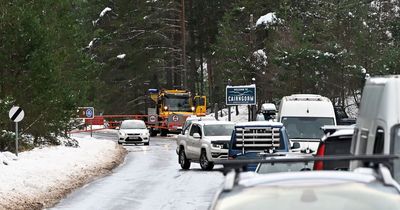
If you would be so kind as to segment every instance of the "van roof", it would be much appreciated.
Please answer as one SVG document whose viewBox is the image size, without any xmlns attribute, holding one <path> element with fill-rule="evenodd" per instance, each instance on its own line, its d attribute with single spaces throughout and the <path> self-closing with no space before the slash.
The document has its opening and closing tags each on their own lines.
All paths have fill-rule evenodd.
<svg viewBox="0 0 400 210">
<path fill-rule="evenodd" d="M 329 102 L 331 101 L 327 98 L 320 95 L 314 94 L 291 94 L 293 95 L 283 97 L 283 100 L 290 101 L 324 101 Z"/>
<path fill-rule="evenodd" d="M 264 126 L 273 127 L 271 126 L 278 127 L 282 127 L 283 125 L 283 124 L 279 122 L 267 121 L 253 121 L 251 122 L 245 122 L 237 123 L 235 127 L 239 127 L 252 126 Z"/>
<path fill-rule="evenodd" d="M 319 95 L 303 94 L 297 94 L 295 95 L 287 96 L 283 98 L 281 102 L 281 106 L 279 112 L 279 117 L 324 117 L 335 118 L 335 114 L 334 110 L 333 105 L 329 99 L 325 97 Z"/>
<path fill-rule="evenodd" d="M 377 84 L 375 85 L 385 84 L 389 81 L 391 80 L 395 80 L 400 79 L 400 75 L 388 75 L 384 76 L 374 77 L 367 79 L 366 84 Z"/>
</svg>

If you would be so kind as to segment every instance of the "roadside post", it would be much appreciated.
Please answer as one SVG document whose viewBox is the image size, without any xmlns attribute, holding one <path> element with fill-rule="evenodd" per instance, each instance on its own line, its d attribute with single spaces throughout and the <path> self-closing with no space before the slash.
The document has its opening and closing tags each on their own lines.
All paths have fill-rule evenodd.
<svg viewBox="0 0 400 210">
<path fill-rule="evenodd" d="M 228 105 L 228 121 L 231 121 L 231 107 L 232 106 Z M 228 86 L 231 86 L 231 79 L 228 79 Z"/>
<path fill-rule="evenodd" d="M 15 121 L 16 138 L 16 147 L 15 145 L 16 152 L 16 156 L 18 156 L 18 122 L 20 122 L 24 117 L 24 112 L 21 107 L 15 106 L 11 108 L 9 112 L 9 117 L 14 123 Z"/>
<path fill-rule="evenodd" d="M 77 117 L 78 119 L 82 119 L 87 120 L 85 119 L 90 119 L 90 132 L 91 138 L 93 135 L 93 127 L 94 111 L 94 107 L 78 107 L 77 112 Z"/>
<path fill-rule="evenodd" d="M 249 110 L 249 121 L 251 121 L 250 114 L 251 109 L 248 107 L 256 105 L 256 86 L 257 85 L 253 84 L 252 85 L 236 86 L 229 86 L 231 85 L 226 86 L 226 104 L 229 108 L 229 106 L 238 105 L 247 105 Z M 229 109 L 229 113 L 230 115 L 230 111 Z"/>
</svg>

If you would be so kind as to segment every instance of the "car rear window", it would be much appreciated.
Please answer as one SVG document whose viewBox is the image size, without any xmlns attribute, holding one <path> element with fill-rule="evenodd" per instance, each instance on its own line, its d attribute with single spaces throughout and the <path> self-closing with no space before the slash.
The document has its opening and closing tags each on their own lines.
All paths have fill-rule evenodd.
<svg viewBox="0 0 400 210">
<path fill-rule="evenodd" d="M 349 155 L 350 151 L 352 136 L 340 136 L 338 137 L 328 138 L 325 142 L 325 155 L 329 156 L 330 155 Z M 324 163 L 324 169 L 327 170 L 344 170 L 348 169 L 349 165 L 349 161 L 328 161 Z"/>
<path fill-rule="evenodd" d="M 394 192 L 393 193 L 361 183 L 348 183 L 318 185 L 318 179 L 316 184 L 304 184 L 297 186 L 280 184 L 280 186 L 259 186 L 241 189 L 222 196 L 216 203 L 216 210 L 257 210 L 266 209 L 271 206 L 275 210 L 305 209 L 308 210 L 342 210 L 346 209 L 357 210 L 374 210 L 378 209 L 393 210 L 400 210 L 400 196 Z"/>
</svg>

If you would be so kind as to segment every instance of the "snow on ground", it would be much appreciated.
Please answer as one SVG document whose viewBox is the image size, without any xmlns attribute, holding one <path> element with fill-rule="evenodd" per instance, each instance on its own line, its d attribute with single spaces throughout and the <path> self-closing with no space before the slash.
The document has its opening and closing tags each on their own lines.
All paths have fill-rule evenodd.
<svg viewBox="0 0 400 210">
<path fill-rule="evenodd" d="M 18 159 L 14 160 L 9 153 L 1 153 L 1 157 L 8 156 L 8 165 L 0 164 L 0 209 L 38 209 L 52 205 L 73 189 L 79 187 L 99 175 L 105 174 L 121 163 L 126 153 L 124 149 L 112 141 L 102 140 L 98 140 L 88 137 L 82 137 L 72 136 L 80 143 L 78 148 L 59 146 L 46 147 L 41 149 L 37 148 L 31 151 L 19 153 Z"/>
<path fill-rule="evenodd" d="M 236 115 L 236 108 L 237 107 L 233 106 L 231 108 L 231 121 L 234 122 L 247 122 L 248 120 L 248 110 L 247 106 L 238 106 L 239 111 L 239 115 Z M 227 108 L 220 110 L 218 113 L 218 119 L 222 121 L 228 121 L 228 109 Z M 206 115 L 209 116 L 214 117 L 214 113 L 210 113 L 212 114 Z M 223 116 L 221 118 L 221 111 Z"/>
</svg>

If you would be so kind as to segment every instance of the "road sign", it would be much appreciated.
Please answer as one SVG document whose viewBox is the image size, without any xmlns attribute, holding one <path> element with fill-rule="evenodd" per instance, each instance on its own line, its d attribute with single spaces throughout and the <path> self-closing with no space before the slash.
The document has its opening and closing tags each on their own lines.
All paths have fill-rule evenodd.
<svg viewBox="0 0 400 210">
<path fill-rule="evenodd" d="M 173 121 L 176 122 L 179 120 L 179 116 L 177 115 L 173 115 L 172 118 Z"/>
<path fill-rule="evenodd" d="M 256 86 L 254 85 L 250 85 L 246 86 L 227 86 L 226 89 L 226 105 L 255 105 L 256 103 Z"/>
<path fill-rule="evenodd" d="M 86 119 L 93 119 L 94 117 L 94 108 L 92 107 L 79 107 L 77 111 L 77 118 Z"/>
<path fill-rule="evenodd" d="M 157 120 L 157 116 L 153 115 L 150 115 L 149 118 L 149 122 L 151 123 L 155 123 Z"/>
<path fill-rule="evenodd" d="M 21 107 L 16 106 L 14 106 L 10 109 L 9 114 L 9 118 L 13 121 L 15 122 L 15 126 L 16 132 L 15 130 L 16 141 L 15 146 L 16 156 L 18 156 L 18 122 L 20 122 L 24 117 L 24 112 Z"/>
<path fill-rule="evenodd" d="M 9 117 L 12 121 L 16 122 L 20 122 L 24 117 L 24 111 L 22 110 L 23 109 L 17 106 L 15 106 L 11 108 L 9 112 Z"/>
</svg>

